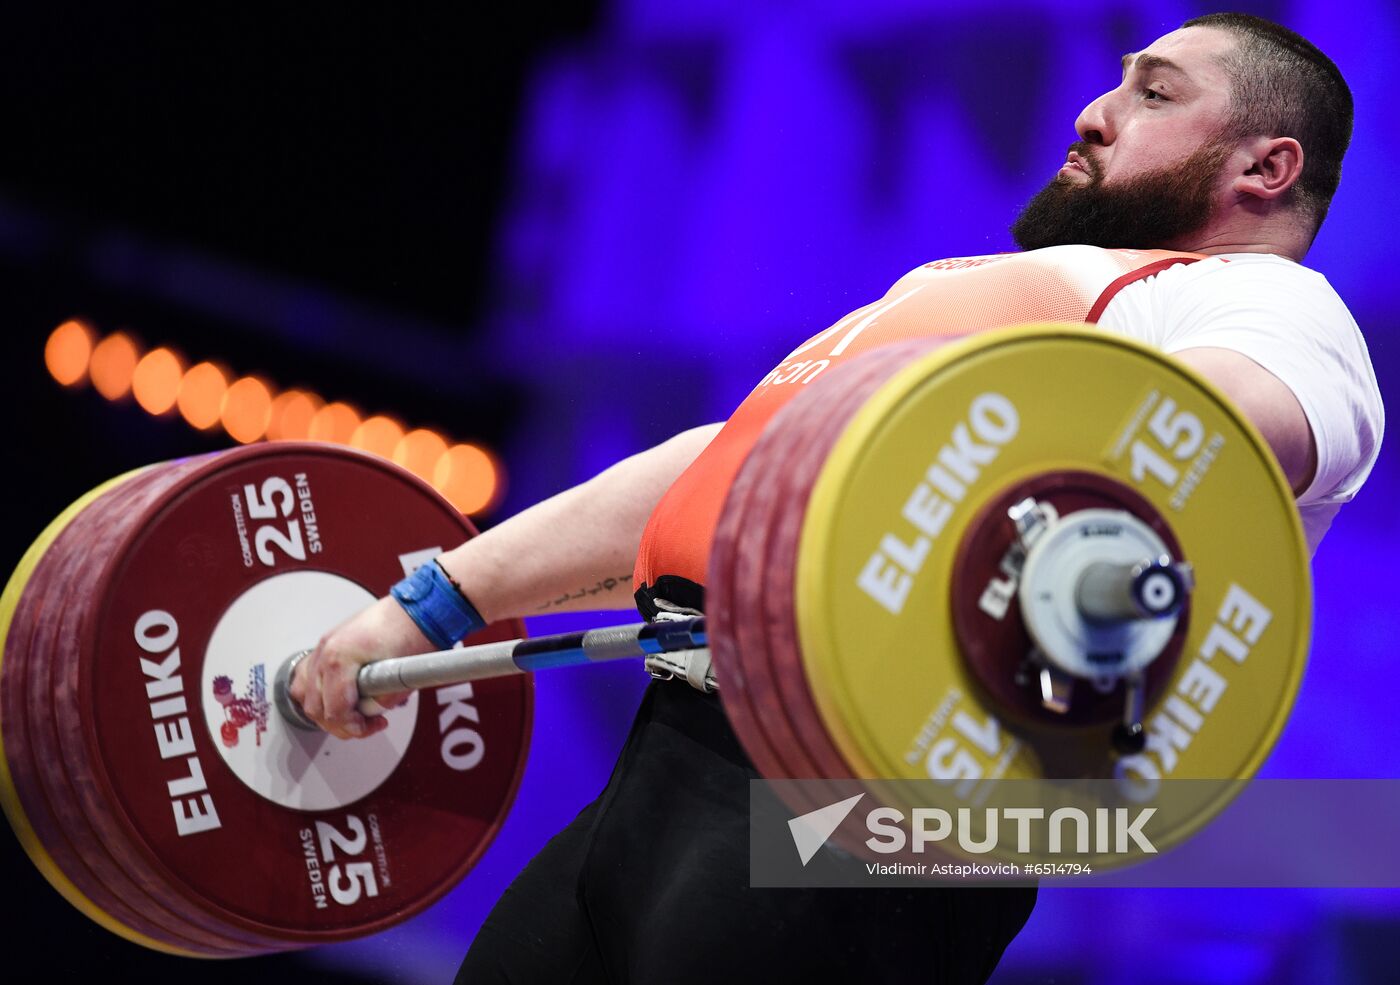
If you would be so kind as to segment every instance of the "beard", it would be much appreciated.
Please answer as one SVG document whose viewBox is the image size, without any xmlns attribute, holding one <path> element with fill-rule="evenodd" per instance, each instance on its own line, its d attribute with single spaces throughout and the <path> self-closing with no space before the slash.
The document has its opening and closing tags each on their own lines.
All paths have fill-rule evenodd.
<svg viewBox="0 0 1400 985">
<path fill-rule="evenodd" d="M 1073 244 L 1112 248 L 1149 249 L 1163 246 L 1204 228 L 1211 216 L 1216 182 L 1231 149 L 1215 141 L 1175 164 L 1107 186 L 1088 145 L 1080 141 L 1070 147 L 1085 160 L 1090 179 L 1087 185 L 1065 175 L 1058 175 L 1030 201 L 1020 213 L 1009 231 L 1022 251 Z"/>
</svg>

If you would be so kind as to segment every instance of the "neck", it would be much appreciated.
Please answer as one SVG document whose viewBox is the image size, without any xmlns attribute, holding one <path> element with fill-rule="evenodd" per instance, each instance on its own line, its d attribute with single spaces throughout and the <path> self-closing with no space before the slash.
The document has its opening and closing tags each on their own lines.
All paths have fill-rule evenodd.
<svg viewBox="0 0 1400 985">
<path fill-rule="evenodd" d="M 1262 221 L 1252 215 L 1244 220 L 1236 218 L 1211 223 L 1203 230 L 1163 245 L 1169 249 L 1177 249 L 1209 255 L 1236 253 L 1264 253 L 1278 255 L 1300 263 L 1311 245 L 1312 235 L 1290 216 L 1274 217 Z"/>
</svg>

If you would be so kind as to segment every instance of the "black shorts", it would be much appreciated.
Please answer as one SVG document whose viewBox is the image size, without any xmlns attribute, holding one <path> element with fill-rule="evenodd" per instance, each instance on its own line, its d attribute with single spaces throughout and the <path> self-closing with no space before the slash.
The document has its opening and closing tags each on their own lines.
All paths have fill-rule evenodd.
<svg viewBox="0 0 1400 985">
<path fill-rule="evenodd" d="M 540 852 L 507 889 L 482 926 L 457 975 L 457 983 L 664 985 L 845 981 L 983 983 L 1035 905 L 1034 888 L 753 889 L 748 884 L 748 782 L 757 776 L 716 699 L 675 680 L 650 685 L 616 767 L 604 792 Z"/>
</svg>

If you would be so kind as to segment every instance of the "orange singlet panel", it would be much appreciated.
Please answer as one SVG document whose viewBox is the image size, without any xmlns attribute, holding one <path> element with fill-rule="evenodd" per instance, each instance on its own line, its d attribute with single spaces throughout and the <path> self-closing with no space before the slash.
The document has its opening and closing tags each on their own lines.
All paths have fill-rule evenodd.
<svg viewBox="0 0 1400 985">
<path fill-rule="evenodd" d="M 898 280 L 884 297 L 855 311 L 798 347 L 758 383 L 706 449 L 667 491 L 651 516 L 644 533 L 633 577 L 639 606 L 647 617 L 655 615 L 657 597 L 685 608 L 703 609 L 703 589 L 711 542 L 725 496 L 739 468 L 768 421 L 801 388 L 844 359 L 888 343 L 916 337 L 958 336 L 1006 325 L 1038 321 L 1095 322 L 1114 295 L 1127 284 L 1175 265 L 1205 258 L 1201 255 L 1163 251 L 1109 250 L 1084 246 L 1060 246 L 1029 252 L 947 259 L 925 264 Z"/>
</svg>

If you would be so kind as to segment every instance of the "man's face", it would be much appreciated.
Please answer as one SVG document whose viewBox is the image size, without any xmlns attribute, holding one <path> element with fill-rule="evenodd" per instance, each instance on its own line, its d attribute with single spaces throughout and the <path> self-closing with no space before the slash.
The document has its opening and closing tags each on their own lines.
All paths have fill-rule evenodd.
<svg viewBox="0 0 1400 985">
<path fill-rule="evenodd" d="M 1198 27 L 1179 30 L 1163 37 L 1144 50 L 1124 56 L 1122 83 L 1087 106 L 1075 122 L 1080 141 L 1072 145 L 1058 174 L 1024 209 L 1012 228 L 1013 238 L 1024 250 L 1073 243 L 1118 248 L 1190 247 L 1191 235 L 1205 229 L 1229 185 L 1221 171 L 1232 150 L 1221 135 L 1229 114 L 1229 82 L 1218 56 L 1234 45 L 1233 37 L 1217 29 Z"/>
</svg>

